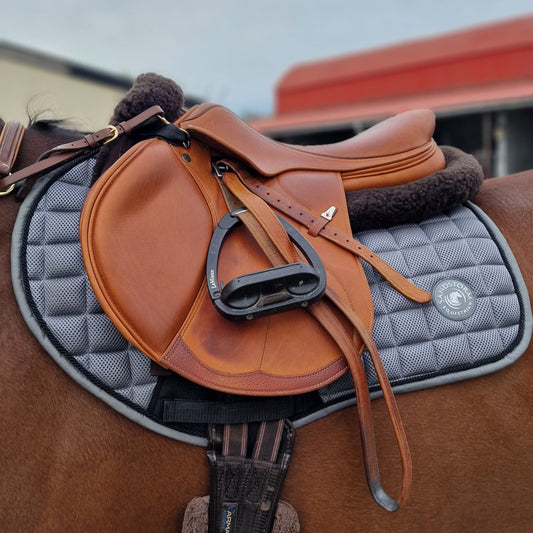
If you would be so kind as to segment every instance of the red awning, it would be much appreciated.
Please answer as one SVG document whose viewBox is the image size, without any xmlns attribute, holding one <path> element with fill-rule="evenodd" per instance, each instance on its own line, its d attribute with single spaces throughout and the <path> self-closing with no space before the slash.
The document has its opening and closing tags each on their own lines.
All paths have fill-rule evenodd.
<svg viewBox="0 0 533 533">
<path fill-rule="evenodd" d="M 533 105 L 533 77 L 528 79 L 512 80 L 489 85 L 457 88 L 429 93 L 374 100 L 362 101 L 345 105 L 291 113 L 250 121 L 251 125 L 265 135 L 287 134 L 304 131 L 308 132 L 330 129 L 356 123 L 374 122 L 410 109 L 427 108 L 434 110 L 437 116 L 480 111 L 486 109 L 500 109 L 507 107 Z"/>
</svg>

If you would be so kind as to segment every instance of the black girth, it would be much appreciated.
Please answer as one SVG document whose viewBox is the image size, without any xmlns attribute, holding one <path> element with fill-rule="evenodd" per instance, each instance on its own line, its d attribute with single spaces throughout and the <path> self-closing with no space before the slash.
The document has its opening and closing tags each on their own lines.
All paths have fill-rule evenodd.
<svg viewBox="0 0 533 533">
<path fill-rule="evenodd" d="M 210 495 L 208 529 L 209 533 L 229 533 L 239 531 L 245 531 L 249 533 L 265 533 L 271 531 L 281 490 L 293 450 L 295 429 L 290 421 L 283 419 L 275 421 L 263 422 L 256 424 L 209 425 L 209 442 L 207 454 L 210 468 Z"/>
</svg>

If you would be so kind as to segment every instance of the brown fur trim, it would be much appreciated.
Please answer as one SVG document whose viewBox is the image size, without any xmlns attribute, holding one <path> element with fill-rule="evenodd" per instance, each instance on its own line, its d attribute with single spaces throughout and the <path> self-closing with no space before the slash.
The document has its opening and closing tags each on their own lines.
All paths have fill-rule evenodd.
<svg viewBox="0 0 533 533">
<path fill-rule="evenodd" d="M 184 99 L 182 88 L 172 80 L 153 73 L 146 73 L 138 76 L 131 88 L 115 108 L 109 123 L 115 125 L 123 121 L 128 120 L 150 107 L 154 105 L 158 105 L 163 109 L 166 119 L 173 123 L 183 113 Z"/>
<path fill-rule="evenodd" d="M 388 227 L 399 224 L 418 222 L 430 216 L 442 213 L 472 198 L 480 189 L 484 179 L 481 167 L 475 158 L 454 147 L 441 146 L 446 162 L 446 168 L 420 179 L 407 184 L 397 186 L 363 190 L 347 193 L 347 203 L 353 232 Z"/>
<path fill-rule="evenodd" d="M 117 105 L 110 120 L 110 125 L 116 125 L 124 121 L 128 120 L 154 105 L 158 105 L 163 109 L 165 118 L 172 123 L 184 113 L 184 96 L 181 87 L 172 80 L 153 73 L 146 73 L 138 76 L 131 88 Z M 115 142 L 104 146 L 99 152 L 93 173 L 95 180 L 115 161 L 133 146 L 137 142 L 123 135 Z"/>
</svg>

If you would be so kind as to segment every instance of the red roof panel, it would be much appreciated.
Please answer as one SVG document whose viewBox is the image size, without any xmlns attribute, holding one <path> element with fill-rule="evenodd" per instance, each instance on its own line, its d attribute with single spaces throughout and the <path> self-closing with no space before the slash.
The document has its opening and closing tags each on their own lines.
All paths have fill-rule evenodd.
<svg viewBox="0 0 533 533">
<path fill-rule="evenodd" d="M 297 111 L 276 116 L 252 121 L 251 125 L 263 133 L 272 135 L 276 134 L 317 130 L 361 122 L 378 120 L 410 109 L 425 108 L 433 109 L 439 115 L 486 108 L 500 108 L 507 105 L 533 105 L 533 75 L 525 79 L 489 84 L 482 86 L 447 89 L 424 94 L 406 95 L 351 103 L 333 108 L 321 107 L 311 110 Z"/>
<path fill-rule="evenodd" d="M 461 88 L 467 86 L 481 86 L 507 80 L 516 80 L 533 75 L 533 15 L 498 23 L 369 51 L 300 65 L 293 68 L 281 79 L 277 87 L 276 104 L 278 115 L 327 106 L 331 108 L 379 98 L 396 98 L 412 94 Z"/>
</svg>

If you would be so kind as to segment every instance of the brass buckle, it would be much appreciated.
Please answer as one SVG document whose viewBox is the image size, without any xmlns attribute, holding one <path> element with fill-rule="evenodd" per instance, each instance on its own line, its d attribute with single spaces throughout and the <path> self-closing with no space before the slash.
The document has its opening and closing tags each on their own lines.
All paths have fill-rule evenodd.
<svg viewBox="0 0 533 533">
<path fill-rule="evenodd" d="M 0 191 L 0 197 L 6 196 L 13 192 L 13 191 L 15 188 L 15 183 L 13 183 L 4 190 L 2 191 Z"/>
<path fill-rule="evenodd" d="M 104 145 L 109 143 L 115 140 L 118 136 L 118 131 L 116 127 L 112 125 L 108 125 L 107 127 L 113 135 L 112 137 L 103 142 Z"/>
</svg>

